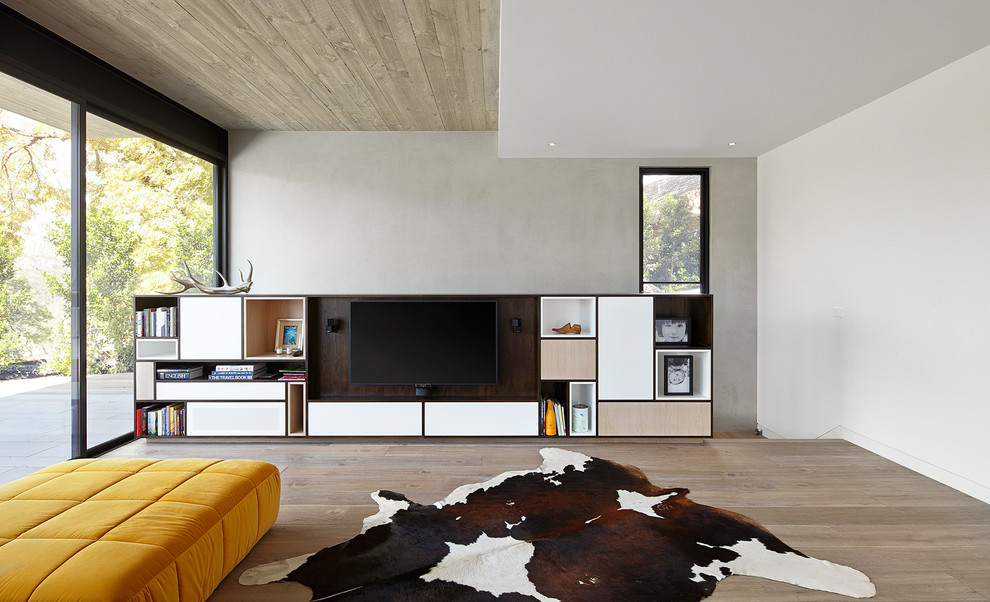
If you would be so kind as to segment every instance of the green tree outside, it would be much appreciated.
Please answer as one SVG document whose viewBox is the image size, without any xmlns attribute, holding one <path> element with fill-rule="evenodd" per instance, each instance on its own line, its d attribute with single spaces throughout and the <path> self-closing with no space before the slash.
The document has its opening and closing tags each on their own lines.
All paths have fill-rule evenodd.
<svg viewBox="0 0 990 602">
<path fill-rule="evenodd" d="M 687 288 L 696 287 L 701 278 L 700 251 L 700 219 L 694 208 L 692 200 L 686 195 L 667 195 L 660 198 L 648 199 L 644 194 L 642 215 L 643 223 L 643 281 L 658 283 L 690 283 L 658 286 L 665 293 Z"/>
<path fill-rule="evenodd" d="M 7 113 L 0 109 L 0 366 L 25 359 L 27 345 L 43 342 L 51 336 L 51 314 L 45 307 L 35 301 L 28 281 L 17 273 L 15 264 L 22 254 L 25 225 L 41 208 L 68 204 L 68 192 L 60 186 L 56 166 L 57 161 L 56 148 L 68 139 L 67 133 L 40 124 L 8 125 Z"/>
<path fill-rule="evenodd" d="M 133 295 L 177 289 L 170 276 L 179 272 L 184 258 L 196 276 L 208 281 L 213 270 L 213 165 L 162 143 L 136 135 L 117 138 L 92 138 L 87 141 L 86 271 L 87 277 L 87 361 L 89 374 L 121 373 L 133 370 Z M 43 205 L 53 208 L 50 213 L 56 216 L 47 224 L 46 241 L 55 248 L 66 269 L 44 273 L 49 292 L 56 294 L 67 312 L 69 305 L 70 226 L 68 220 L 68 190 L 47 184 L 44 176 L 36 170 L 0 173 L 0 184 L 6 193 L 4 199 L 3 247 L 0 251 L 0 317 L 20 316 L 12 333 L 0 332 L 0 365 L 16 360 L 30 337 L 44 337 L 54 342 L 49 368 L 67 375 L 69 368 L 69 332 L 64 320 L 45 319 L 24 297 L 23 288 L 10 284 L 17 279 L 3 270 L 20 256 L 22 224 L 33 215 L 32 207 Z M 35 128 L 50 131 L 51 145 L 33 142 L 31 158 L 35 166 L 47 166 L 55 160 L 55 140 L 67 140 L 67 134 L 40 124 Z M 22 134 L 4 120 L 0 110 L 0 153 L 25 145 Z M 44 333 L 28 325 L 46 324 Z"/>
</svg>

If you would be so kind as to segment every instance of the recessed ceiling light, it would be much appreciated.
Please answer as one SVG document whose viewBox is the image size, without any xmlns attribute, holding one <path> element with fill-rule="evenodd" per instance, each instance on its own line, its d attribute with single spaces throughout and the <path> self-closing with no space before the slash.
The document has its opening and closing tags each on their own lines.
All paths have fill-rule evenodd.
<svg viewBox="0 0 990 602">
<path fill-rule="evenodd" d="M 554 142 L 549 142 L 548 145 L 549 148 L 554 148 L 556 147 L 556 143 Z"/>
<path fill-rule="evenodd" d="M 728 146 L 735 146 L 736 144 L 736 142 L 730 142 L 729 141 Z"/>
</svg>

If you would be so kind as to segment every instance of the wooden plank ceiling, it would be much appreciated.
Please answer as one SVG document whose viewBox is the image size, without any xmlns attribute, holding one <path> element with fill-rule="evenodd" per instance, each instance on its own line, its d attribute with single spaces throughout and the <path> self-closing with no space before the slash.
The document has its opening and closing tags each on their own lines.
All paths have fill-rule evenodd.
<svg viewBox="0 0 990 602">
<path fill-rule="evenodd" d="M 476 131 L 497 129 L 498 113 L 499 0 L 71 0 L 2 0 L 6 5 L 228 130 Z"/>
</svg>

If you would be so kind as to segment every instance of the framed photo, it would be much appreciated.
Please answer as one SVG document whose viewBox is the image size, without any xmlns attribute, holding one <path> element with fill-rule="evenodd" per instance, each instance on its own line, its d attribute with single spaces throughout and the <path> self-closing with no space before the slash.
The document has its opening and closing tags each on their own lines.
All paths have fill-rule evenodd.
<svg viewBox="0 0 990 602">
<path fill-rule="evenodd" d="M 687 355 L 663 355 L 664 377 L 664 395 L 693 395 L 693 356 Z"/>
<path fill-rule="evenodd" d="M 690 318 L 659 318 L 655 320 L 655 339 L 657 344 L 662 345 L 688 345 L 691 341 L 690 334 Z"/>
<path fill-rule="evenodd" d="M 276 331 L 276 347 L 288 350 L 301 350 L 303 342 L 303 321 L 299 319 L 278 319 Z"/>
</svg>

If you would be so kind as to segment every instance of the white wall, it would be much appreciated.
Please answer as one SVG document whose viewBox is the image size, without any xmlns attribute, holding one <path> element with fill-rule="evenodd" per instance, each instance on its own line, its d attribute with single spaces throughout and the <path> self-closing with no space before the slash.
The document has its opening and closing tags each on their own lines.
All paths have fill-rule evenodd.
<svg viewBox="0 0 990 602">
<path fill-rule="evenodd" d="M 645 166 L 711 166 L 711 287 L 715 300 L 715 430 L 750 431 L 756 426 L 756 353 L 756 159 L 499 159 L 495 132 L 231 132 L 231 267 L 241 269 L 249 258 L 255 266 L 253 293 L 334 294 L 529 294 L 638 293 L 639 233 L 638 167 Z"/>
<path fill-rule="evenodd" d="M 759 294 L 758 418 L 767 433 L 785 437 L 840 436 L 990 502 L 990 305 L 990 280 L 986 263 L 990 253 L 990 48 L 986 48 L 758 158 L 759 202 Z"/>
</svg>

